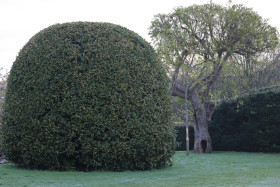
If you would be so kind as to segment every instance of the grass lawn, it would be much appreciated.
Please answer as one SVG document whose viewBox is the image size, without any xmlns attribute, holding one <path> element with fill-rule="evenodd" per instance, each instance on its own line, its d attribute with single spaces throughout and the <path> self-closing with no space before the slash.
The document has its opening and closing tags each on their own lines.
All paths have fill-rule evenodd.
<svg viewBox="0 0 280 187">
<path fill-rule="evenodd" d="M 0 186 L 18 187 L 31 186 L 37 187 L 48 186 L 58 187 L 63 186 L 67 187 L 92 186 L 125 186 L 129 187 L 138 186 L 144 187 L 153 186 L 166 186 L 170 187 L 177 186 L 211 186 L 215 187 L 220 186 L 280 186 L 280 154 L 245 153 L 229 152 L 215 152 L 211 154 L 192 154 L 188 157 L 185 156 L 185 152 L 177 152 L 173 158 L 174 165 L 160 170 L 142 171 L 110 172 L 76 172 L 72 171 L 68 172 L 44 171 L 19 169 L 10 164 L 0 165 Z"/>
</svg>

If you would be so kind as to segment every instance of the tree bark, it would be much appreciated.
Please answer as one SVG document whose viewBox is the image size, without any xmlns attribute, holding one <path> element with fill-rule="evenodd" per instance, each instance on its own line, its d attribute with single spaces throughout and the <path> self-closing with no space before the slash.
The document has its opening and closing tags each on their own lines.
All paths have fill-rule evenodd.
<svg viewBox="0 0 280 187">
<path fill-rule="evenodd" d="M 189 156 L 189 130 L 188 119 L 189 121 L 188 116 L 188 84 L 186 76 L 185 79 L 185 113 L 186 117 L 185 121 L 186 129 L 186 156 Z"/>
<path fill-rule="evenodd" d="M 212 104 L 205 104 L 200 101 L 199 97 L 195 94 L 191 94 L 190 100 L 194 109 L 194 118 L 195 122 L 194 127 L 194 153 L 211 153 L 212 151 L 212 143 L 210 135 L 208 131 L 208 123 L 211 118 L 214 108 Z"/>
<path fill-rule="evenodd" d="M 208 131 L 208 125 L 206 120 L 206 116 L 203 114 L 198 114 L 200 115 L 196 115 L 194 130 L 194 153 L 211 153 L 212 151 L 212 143 L 210 135 Z M 200 112 L 203 113 L 205 112 Z"/>
</svg>

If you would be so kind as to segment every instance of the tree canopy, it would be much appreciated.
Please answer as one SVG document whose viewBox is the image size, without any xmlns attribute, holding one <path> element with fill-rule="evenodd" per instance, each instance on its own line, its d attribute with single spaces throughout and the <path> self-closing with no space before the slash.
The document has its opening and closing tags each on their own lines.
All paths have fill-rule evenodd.
<svg viewBox="0 0 280 187">
<path fill-rule="evenodd" d="M 242 5 L 235 5 L 228 7 L 224 7 L 211 3 L 203 5 L 194 5 L 186 8 L 182 7 L 175 9 L 171 14 L 161 14 L 157 15 L 152 23 L 150 34 L 161 58 L 167 64 L 176 67 L 180 66 L 186 62 L 193 73 L 192 77 L 202 81 L 205 84 L 210 86 L 212 82 L 216 79 L 225 63 L 232 56 L 240 55 L 248 58 L 255 55 L 260 52 L 268 51 L 276 46 L 278 42 L 277 29 L 269 25 L 268 22 L 251 9 L 247 8 Z M 194 62 L 185 57 L 187 53 L 190 58 L 195 55 Z"/>
</svg>

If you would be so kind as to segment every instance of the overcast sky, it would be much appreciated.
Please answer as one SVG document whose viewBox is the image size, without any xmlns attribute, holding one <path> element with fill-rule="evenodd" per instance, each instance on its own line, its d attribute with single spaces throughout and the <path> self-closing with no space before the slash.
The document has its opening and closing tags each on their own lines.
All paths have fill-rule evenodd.
<svg viewBox="0 0 280 187">
<path fill-rule="evenodd" d="M 41 30 L 53 24 L 77 21 L 108 22 L 121 25 L 137 33 L 150 42 L 151 40 L 148 34 L 148 29 L 155 14 L 163 13 L 170 13 L 175 7 L 182 6 L 186 7 L 195 4 L 205 4 L 210 0 L 0 0 L 0 67 L 5 69 L 0 72 L 9 71 L 19 51 L 31 37 Z M 273 26 L 280 28 L 280 0 L 232 0 L 232 4 L 243 4 L 257 12 L 264 18 L 269 19 L 269 23 Z M 213 0 L 214 3 L 225 5 L 229 0 Z"/>
</svg>

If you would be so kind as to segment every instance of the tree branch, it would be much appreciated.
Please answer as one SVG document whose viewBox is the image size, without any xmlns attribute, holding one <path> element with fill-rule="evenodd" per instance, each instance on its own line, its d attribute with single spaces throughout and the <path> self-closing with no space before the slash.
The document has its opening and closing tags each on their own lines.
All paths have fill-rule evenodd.
<svg viewBox="0 0 280 187">
<path fill-rule="evenodd" d="M 185 30 L 189 33 L 193 35 L 195 38 L 202 46 L 205 50 L 208 55 L 210 55 L 212 59 L 214 58 L 214 54 L 210 51 L 209 47 L 207 47 L 205 41 L 199 38 L 195 33 L 190 31 L 186 28 L 182 26 L 180 27 Z"/>
<path fill-rule="evenodd" d="M 224 57 L 222 61 L 224 62 L 220 63 L 219 64 L 219 65 L 215 67 L 214 68 L 213 73 L 212 71 L 212 75 L 209 75 L 208 78 L 209 81 L 207 82 L 205 91 L 204 90 L 204 95 L 205 97 L 209 95 L 210 89 L 211 87 L 218 78 L 223 67 L 223 63 L 227 61 L 230 56 L 230 55 L 228 52 Z M 207 79 L 205 80 L 207 81 Z"/>
<path fill-rule="evenodd" d="M 187 51 L 186 49 L 182 51 L 180 59 L 180 62 L 174 71 L 172 77 L 172 85 L 170 89 L 171 95 L 173 96 L 177 96 L 181 98 L 184 98 L 185 92 L 185 88 L 182 86 L 177 82 L 177 78 L 179 73 L 179 71 L 181 67 L 184 63 L 184 61 L 185 61 L 188 54 L 188 49 Z"/>
<path fill-rule="evenodd" d="M 279 62 L 280 60 L 280 53 L 274 58 L 273 63 L 273 65 Z"/>
<path fill-rule="evenodd" d="M 175 82 L 176 83 L 173 83 L 171 88 L 170 89 L 171 95 L 173 96 L 177 96 L 181 98 L 185 98 L 185 87 Z"/>
</svg>

